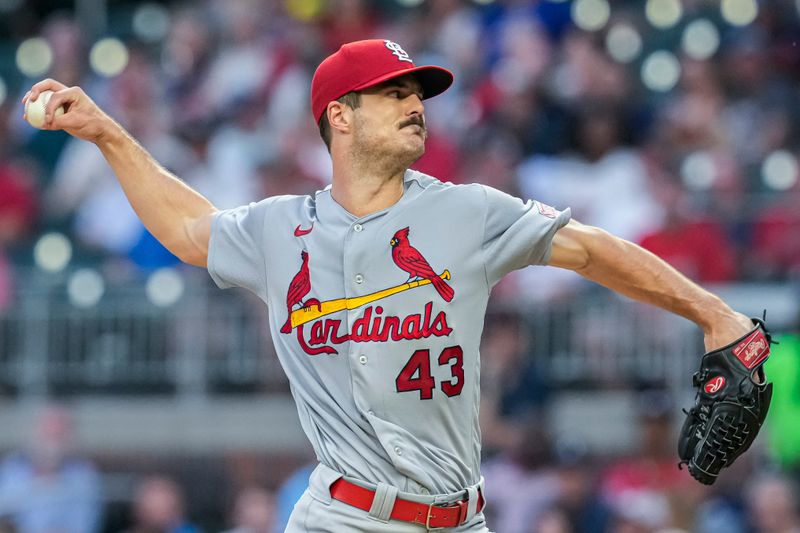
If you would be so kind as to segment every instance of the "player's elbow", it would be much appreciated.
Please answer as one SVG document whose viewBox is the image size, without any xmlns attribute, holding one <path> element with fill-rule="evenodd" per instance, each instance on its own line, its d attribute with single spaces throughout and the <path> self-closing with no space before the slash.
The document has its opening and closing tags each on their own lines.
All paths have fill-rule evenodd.
<svg viewBox="0 0 800 533">
<path fill-rule="evenodd" d="M 607 232 L 596 227 L 584 225 L 573 219 L 565 226 L 558 230 L 553 239 L 551 255 L 548 265 L 580 272 L 591 267 L 598 249 L 601 249 L 605 240 L 611 237 Z"/>
<path fill-rule="evenodd" d="M 584 253 L 585 259 L 579 268 L 574 269 L 577 273 L 590 280 L 598 280 L 606 278 L 611 272 L 619 270 L 624 262 L 631 260 L 634 250 L 639 247 L 600 228 L 585 225 L 580 238 L 580 246 Z"/>
<path fill-rule="evenodd" d="M 581 243 L 585 256 L 585 262 L 578 271 L 586 271 L 590 270 L 599 263 L 605 263 L 608 256 L 624 253 L 622 249 L 624 241 L 603 229 L 592 226 L 584 226 L 584 230 L 581 235 L 582 239 Z"/>
</svg>

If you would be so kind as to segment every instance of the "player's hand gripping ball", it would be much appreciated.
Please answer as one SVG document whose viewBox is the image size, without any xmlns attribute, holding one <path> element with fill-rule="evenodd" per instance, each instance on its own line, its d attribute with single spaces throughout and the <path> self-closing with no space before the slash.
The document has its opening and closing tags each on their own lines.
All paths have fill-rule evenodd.
<svg viewBox="0 0 800 533">
<path fill-rule="evenodd" d="M 699 370 L 693 375 L 693 383 L 697 390 L 695 405 L 687 413 L 687 417 L 680 434 L 678 450 L 682 465 L 687 465 L 690 474 L 701 483 L 710 485 L 714 483 L 722 469 L 729 466 L 750 447 L 766 418 L 772 394 L 772 383 L 767 383 L 763 366 L 770 354 L 771 336 L 762 320 L 752 318 L 755 328 L 744 336 L 726 346 L 707 353 L 703 356 Z"/>
<path fill-rule="evenodd" d="M 51 90 L 45 90 L 39 94 L 35 101 L 29 98 L 28 99 L 25 104 L 25 113 L 27 121 L 34 127 L 38 129 L 43 129 L 46 115 L 46 107 L 53 93 Z M 65 114 L 63 106 L 61 106 L 55 110 L 55 117 Z"/>
</svg>

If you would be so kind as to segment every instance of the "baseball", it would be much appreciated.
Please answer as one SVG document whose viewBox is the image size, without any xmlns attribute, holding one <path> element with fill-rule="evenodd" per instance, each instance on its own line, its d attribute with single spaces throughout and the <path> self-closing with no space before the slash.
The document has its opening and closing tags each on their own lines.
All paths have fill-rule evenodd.
<svg viewBox="0 0 800 533">
<path fill-rule="evenodd" d="M 46 106 L 54 91 L 47 90 L 40 93 L 35 101 L 28 99 L 25 105 L 25 112 L 27 121 L 34 127 L 38 129 L 42 129 L 44 125 L 46 110 Z M 64 112 L 63 106 L 57 109 L 55 113 L 56 116 L 61 116 Z"/>
</svg>

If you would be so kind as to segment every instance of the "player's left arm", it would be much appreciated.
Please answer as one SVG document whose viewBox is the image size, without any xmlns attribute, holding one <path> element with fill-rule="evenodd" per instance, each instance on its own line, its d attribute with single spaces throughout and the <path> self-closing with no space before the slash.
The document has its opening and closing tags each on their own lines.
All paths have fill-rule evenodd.
<svg viewBox="0 0 800 533">
<path fill-rule="evenodd" d="M 568 224 L 557 231 L 552 242 L 552 251 L 548 264 L 554 266 L 575 271 L 585 278 L 633 299 L 660 307 L 695 322 L 704 332 L 706 349 L 711 350 L 727 344 L 753 329 L 753 322 L 743 314 L 736 312 L 718 297 L 694 283 L 664 261 L 636 244 L 614 236 L 603 230 L 571 220 Z"/>
</svg>

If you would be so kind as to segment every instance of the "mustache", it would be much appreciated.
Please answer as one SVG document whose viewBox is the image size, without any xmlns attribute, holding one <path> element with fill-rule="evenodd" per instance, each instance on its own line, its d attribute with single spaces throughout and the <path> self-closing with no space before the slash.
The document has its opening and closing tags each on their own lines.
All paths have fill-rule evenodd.
<svg viewBox="0 0 800 533">
<path fill-rule="evenodd" d="M 426 129 L 425 123 L 425 119 L 420 115 L 416 115 L 400 123 L 399 128 L 400 129 L 411 125 L 415 125 L 419 126 L 422 130 Z"/>
</svg>

